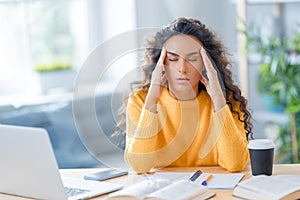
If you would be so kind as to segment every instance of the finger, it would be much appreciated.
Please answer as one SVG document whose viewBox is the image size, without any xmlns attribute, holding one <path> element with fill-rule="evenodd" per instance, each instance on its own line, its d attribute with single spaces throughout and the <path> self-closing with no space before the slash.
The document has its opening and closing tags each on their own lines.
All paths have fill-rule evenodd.
<svg viewBox="0 0 300 200">
<path fill-rule="evenodd" d="M 166 55 L 166 50 L 163 48 L 161 51 L 160 57 L 159 58 L 156 64 L 154 71 L 155 74 L 163 74 L 163 71 L 165 71 L 164 68 L 164 63 Z"/>
<path fill-rule="evenodd" d="M 157 63 L 156 70 L 154 71 L 158 71 L 155 73 L 158 73 L 162 75 L 166 74 L 165 73 L 165 68 L 164 64 L 166 56 L 166 50 L 163 48 L 161 52 L 161 54 Z"/>
<path fill-rule="evenodd" d="M 217 66 L 214 61 L 202 46 L 201 49 L 201 54 L 203 58 L 203 60 L 205 67 L 209 74 L 211 71 L 211 73 L 215 73 L 214 72 L 219 74 L 219 71 Z"/>
<path fill-rule="evenodd" d="M 203 47 L 201 47 L 201 54 L 203 59 L 204 67 L 203 72 L 202 70 L 202 75 L 206 77 L 207 78 L 213 78 L 213 80 L 215 76 L 219 76 L 219 71 L 217 65 L 215 63 Z"/>
<path fill-rule="evenodd" d="M 200 51 L 203 58 L 204 66 L 205 64 L 205 69 L 202 70 L 207 70 L 202 72 L 202 77 L 203 75 L 205 80 L 206 79 L 208 84 L 209 78 L 216 81 L 213 81 L 213 82 L 217 81 L 218 82 L 220 87 L 223 92 L 224 95 L 225 93 L 225 88 L 222 77 L 221 76 L 219 70 L 217 66 L 210 56 L 207 54 L 206 50 L 202 46 Z"/>
<path fill-rule="evenodd" d="M 162 77 L 161 83 L 162 85 L 165 84 L 165 83 L 167 80 L 165 73 Z"/>
<path fill-rule="evenodd" d="M 211 66 L 212 66 L 212 64 L 204 48 L 203 47 L 202 45 L 200 52 L 202 56 L 205 68 L 207 68 Z"/>
<path fill-rule="evenodd" d="M 165 48 L 162 48 L 161 53 L 159 58 L 158 63 L 164 65 L 165 58 L 166 56 L 166 52 L 167 52 Z"/>
<path fill-rule="evenodd" d="M 201 73 L 203 79 L 205 79 L 206 81 L 210 81 L 209 80 L 206 69 L 204 68 Z"/>
<path fill-rule="evenodd" d="M 161 51 L 161 53 L 154 70 L 153 70 L 152 74 L 151 83 L 155 84 L 160 85 L 164 83 L 166 79 L 164 63 L 166 55 L 166 50 L 163 48 Z"/>
</svg>

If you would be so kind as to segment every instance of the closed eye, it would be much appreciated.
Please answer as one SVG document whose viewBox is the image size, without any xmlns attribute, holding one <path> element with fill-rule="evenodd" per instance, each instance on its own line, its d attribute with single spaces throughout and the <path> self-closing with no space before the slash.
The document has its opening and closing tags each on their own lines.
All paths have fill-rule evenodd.
<svg viewBox="0 0 300 200">
<path fill-rule="evenodd" d="M 188 57 L 188 61 L 192 62 L 196 61 L 201 57 L 199 56 L 196 55 Z"/>
<path fill-rule="evenodd" d="M 170 55 L 172 56 L 168 56 L 168 60 L 172 62 L 172 61 L 175 62 L 173 61 L 178 61 L 178 56 L 174 56 Z"/>
</svg>

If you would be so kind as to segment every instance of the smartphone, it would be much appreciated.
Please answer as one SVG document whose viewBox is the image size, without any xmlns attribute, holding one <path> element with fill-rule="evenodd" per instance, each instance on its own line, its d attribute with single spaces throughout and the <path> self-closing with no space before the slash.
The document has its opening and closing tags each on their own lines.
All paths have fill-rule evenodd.
<svg viewBox="0 0 300 200">
<path fill-rule="evenodd" d="M 117 177 L 121 176 L 126 175 L 129 173 L 126 171 L 115 169 L 108 169 L 108 170 L 97 172 L 85 175 L 84 178 L 84 179 L 88 180 L 101 181 Z"/>
</svg>

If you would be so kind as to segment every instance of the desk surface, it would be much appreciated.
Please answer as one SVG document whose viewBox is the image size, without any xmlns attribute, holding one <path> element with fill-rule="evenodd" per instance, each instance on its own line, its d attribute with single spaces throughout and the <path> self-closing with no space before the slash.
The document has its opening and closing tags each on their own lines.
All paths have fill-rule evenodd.
<svg viewBox="0 0 300 200">
<path fill-rule="evenodd" d="M 180 172 L 192 172 L 200 169 L 202 172 L 207 173 L 216 173 L 225 174 L 229 173 L 229 172 L 222 168 L 218 166 L 212 166 L 210 167 L 171 167 L 162 169 L 159 171 Z M 275 164 L 273 168 L 273 175 L 286 174 L 300 174 L 300 164 Z M 63 176 L 72 177 L 83 177 L 85 174 L 97 171 L 99 171 L 99 169 L 68 169 L 64 170 L 60 170 Z M 126 186 L 132 184 L 137 176 L 138 175 L 132 174 L 131 173 L 127 176 L 125 176 L 108 180 L 110 182 L 122 184 Z M 232 197 L 232 190 L 213 190 L 216 194 L 216 196 L 211 199 L 222 200 L 232 199 L 241 200 L 238 198 Z M 237 172 L 240 173 L 244 173 L 245 175 L 243 179 L 241 180 L 245 180 L 251 177 L 252 177 L 251 170 L 250 166 L 248 165 L 244 170 L 243 172 Z M 93 198 L 93 200 L 100 199 L 105 199 L 105 195 Z"/>
<path fill-rule="evenodd" d="M 229 172 L 220 167 L 216 166 L 212 166 L 210 167 L 171 167 L 162 169 L 159 171 L 180 172 L 192 172 L 200 169 L 202 171 L 205 173 L 216 173 L 225 174 L 229 173 Z M 300 174 L 300 164 L 275 164 L 273 168 L 273 175 L 286 174 Z M 64 169 L 60 170 L 62 175 L 68 177 L 76 177 L 80 178 L 89 173 L 96 172 L 104 169 L 94 168 L 90 168 L 88 169 Z M 132 184 L 137 177 L 137 175 L 133 173 L 129 173 L 129 175 L 107 180 L 109 182 L 122 184 L 126 186 Z M 211 199 L 221 200 L 234 199 L 238 200 L 238 198 L 232 197 L 232 190 L 213 190 L 217 195 Z M 8 195 L 0 194 L 0 200 L 23 200 L 28 198 L 12 196 Z M 252 177 L 251 172 L 250 166 L 247 166 L 243 171 L 238 173 L 245 173 L 243 180 L 249 179 L 247 178 Z M 93 200 L 101 199 L 105 199 L 107 195 L 104 195 L 93 198 Z"/>
</svg>

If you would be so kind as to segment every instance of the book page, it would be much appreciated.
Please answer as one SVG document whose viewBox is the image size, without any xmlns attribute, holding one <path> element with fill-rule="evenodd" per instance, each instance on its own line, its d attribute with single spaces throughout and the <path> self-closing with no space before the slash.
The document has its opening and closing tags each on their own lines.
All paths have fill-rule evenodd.
<svg viewBox="0 0 300 200">
<path fill-rule="evenodd" d="M 193 172 L 156 172 L 153 174 L 148 176 L 151 176 L 153 178 L 158 178 L 167 179 L 172 181 L 183 180 L 187 180 L 195 173 Z"/>
<path fill-rule="evenodd" d="M 233 173 L 231 174 L 212 174 L 212 178 L 207 182 L 207 186 L 206 187 L 210 189 L 221 190 L 231 190 L 235 188 L 235 187 L 240 181 L 244 176 L 244 174 L 237 173 Z M 200 185 L 209 175 L 210 174 L 204 173 L 194 182 L 198 183 Z"/>
<path fill-rule="evenodd" d="M 128 187 L 113 193 L 109 194 L 108 199 L 112 200 L 115 199 L 142 199 L 148 195 L 149 194 L 159 189 L 163 188 L 171 183 L 169 180 L 163 179 L 157 179 L 153 180 L 144 180 Z"/>
<path fill-rule="evenodd" d="M 297 185 L 283 181 L 280 180 L 271 176 L 260 175 L 251 178 L 245 181 L 241 182 L 238 186 L 246 189 L 251 190 L 254 192 L 258 192 L 259 193 L 268 195 L 278 199 L 283 197 L 300 189 L 300 185 Z"/>
<path fill-rule="evenodd" d="M 244 174 L 238 173 L 231 173 L 229 174 L 212 174 L 212 177 L 208 183 L 206 187 L 210 189 L 214 189 L 219 190 L 217 189 L 226 190 L 234 189 L 234 188 L 240 181 L 244 176 Z M 181 180 L 187 180 L 195 173 L 193 172 L 157 172 L 154 174 L 150 176 L 154 178 L 159 178 L 168 179 L 172 181 Z M 195 182 L 201 185 L 201 184 L 209 175 L 209 173 L 202 173 Z"/>
<path fill-rule="evenodd" d="M 277 175 L 272 177 L 275 179 L 279 179 L 278 180 L 287 182 L 295 184 L 300 186 L 300 175 Z"/>
<path fill-rule="evenodd" d="M 148 200 L 155 199 L 171 200 L 178 199 L 185 200 L 192 199 L 199 196 L 204 195 L 206 199 L 207 198 L 210 197 L 214 195 L 213 191 L 212 193 L 208 188 L 203 187 L 197 183 L 186 180 L 181 180 L 168 185 L 168 186 L 156 191 L 156 192 L 150 194 L 144 199 Z"/>
</svg>

